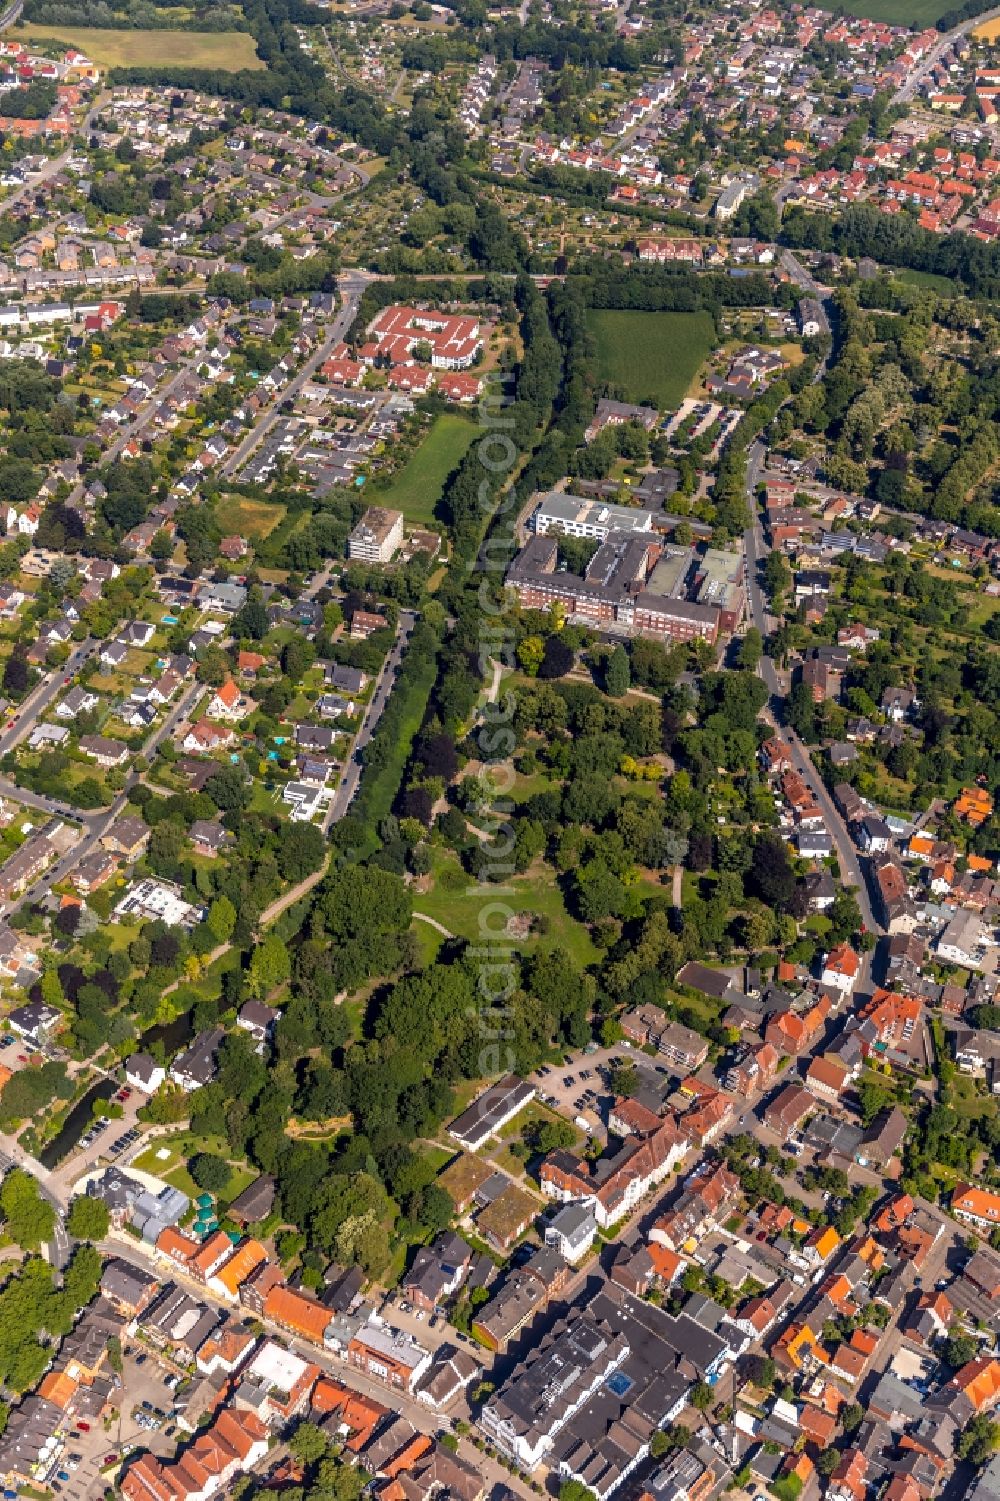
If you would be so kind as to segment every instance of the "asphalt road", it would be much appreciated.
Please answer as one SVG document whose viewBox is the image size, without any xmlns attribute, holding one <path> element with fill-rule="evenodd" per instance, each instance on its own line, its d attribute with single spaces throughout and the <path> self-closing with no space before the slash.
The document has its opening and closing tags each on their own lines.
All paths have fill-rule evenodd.
<svg viewBox="0 0 1000 1501">
<path fill-rule="evenodd" d="M 354 320 L 364 289 L 370 279 L 364 272 L 346 272 L 338 279 L 342 300 L 340 309 L 321 343 L 289 383 L 277 393 L 271 405 L 222 465 L 221 472 L 227 475 L 235 474 L 240 470 L 282 415 L 282 407 L 294 398 L 325 361 L 336 344 L 341 342 Z"/>
<path fill-rule="evenodd" d="M 269 1333 L 276 1335 L 298 1354 L 318 1365 L 336 1380 L 391 1408 L 409 1420 L 418 1431 L 431 1434 L 450 1428 L 450 1419 L 442 1416 L 398 1388 L 391 1388 L 309 1342 L 290 1336 L 281 1328 L 262 1321 Z M 509 1473 L 495 1461 L 475 1450 L 467 1438 L 459 1440 L 459 1453 L 482 1473 L 492 1487 L 502 1483 L 526 1501 L 534 1501 L 534 1494 L 520 1477 Z M 103 1241 L 98 1248 L 105 1255 L 114 1256 L 155 1275 L 162 1281 L 165 1275 L 163 1264 L 140 1248 L 133 1240 L 123 1235 Z M 188 1286 L 198 1299 L 232 1312 L 232 1305 L 218 1296 L 205 1284 L 186 1278 L 183 1273 L 172 1269 L 169 1276 L 183 1287 Z M 426 1334 L 426 1325 L 416 1326 L 425 1344 L 429 1344 Z M 467 1408 L 461 1401 L 455 1416 L 468 1416 Z"/>
<path fill-rule="evenodd" d="M 384 662 L 365 713 L 340 784 L 327 810 L 323 824 L 324 834 L 330 826 L 345 816 L 356 794 L 363 768 L 363 752 L 372 739 L 395 683 L 395 677 L 415 625 L 416 617 L 412 611 L 400 611 L 396 642 Z"/>
<path fill-rule="evenodd" d="M 47 894 L 55 884 L 66 877 L 97 845 L 127 804 L 131 790 L 140 779 L 138 773 L 132 772 L 127 778 L 125 787 L 116 797 L 110 806 L 84 813 L 65 804 L 27 794 L 17 786 L 0 779 L 0 795 L 5 795 L 83 823 L 87 830 L 82 839 L 64 856 L 46 870 L 38 880 L 10 904 L 12 910 Z M 204 690 L 202 684 L 192 683 L 160 724 L 144 743 L 139 754 L 148 758 L 185 717 Z M 5 905 L 0 907 L 0 914 L 7 911 Z"/>
<path fill-rule="evenodd" d="M 802 741 L 790 726 L 783 724 L 783 734 L 790 747 L 794 766 L 813 793 L 822 810 L 837 852 L 842 881 L 856 888 L 856 895 L 864 923 L 871 932 L 878 933 L 882 929 L 874 914 L 861 861 L 845 823 Z M 764 539 L 757 508 L 756 489 L 760 481 L 765 453 L 764 445 L 758 441 L 749 449 L 746 476 L 746 492 L 752 520 L 744 535 L 745 554 L 748 572 L 747 585 L 752 622 L 766 639 L 771 623 L 759 574 L 770 550 Z M 774 659 L 764 655 L 758 669 L 769 691 L 772 712 L 777 722 L 783 723 L 786 696 Z"/>
<path fill-rule="evenodd" d="M 68 686 L 65 680 L 74 676 L 86 659 L 100 644 L 96 638 L 88 637 L 76 647 L 66 663 L 48 673 L 25 698 L 15 711 L 15 723 L 11 728 L 6 725 L 0 733 L 0 756 L 14 749 L 30 732 L 39 718 L 44 714 L 52 703 Z"/>
<path fill-rule="evenodd" d="M 1000 15 L 1000 8 L 995 8 L 977 15 L 965 21 L 957 27 L 943 35 L 930 51 L 914 68 L 906 80 L 894 94 L 892 100 L 893 104 L 906 103 L 913 99 L 919 88 L 954 41 L 986 22 Z"/>
</svg>

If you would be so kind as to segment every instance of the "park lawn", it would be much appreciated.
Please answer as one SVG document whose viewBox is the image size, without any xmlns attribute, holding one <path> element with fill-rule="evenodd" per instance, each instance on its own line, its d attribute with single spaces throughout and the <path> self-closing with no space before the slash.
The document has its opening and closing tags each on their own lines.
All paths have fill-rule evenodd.
<svg viewBox="0 0 1000 1501">
<path fill-rule="evenodd" d="M 211 32 L 91 28 L 69 25 L 44 26 L 31 23 L 13 33 L 18 41 L 49 43 L 54 41 L 82 52 L 100 68 L 159 66 L 196 67 L 229 71 L 262 70 L 266 64 L 258 57 L 254 39 L 246 32 Z"/>
<path fill-rule="evenodd" d="M 190 1176 L 187 1165 L 190 1158 L 200 1152 L 208 1152 L 229 1160 L 230 1147 L 223 1137 L 202 1138 L 187 1131 L 153 1139 L 150 1145 L 134 1162 L 135 1167 L 162 1179 L 194 1199 L 201 1191 Z M 224 1203 L 230 1203 L 258 1176 L 254 1169 L 241 1164 L 231 1167 L 230 1178 L 224 1193 L 219 1196 Z M 156 1156 L 159 1151 L 169 1152 L 168 1159 Z"/>
<path fill-rule="evenodd" d="M 513 912 L 525 911 L 549 918 L 549 932 L 543 936 L 532 934 L 518 944 L 525 949 L 563 947 L 581 969 L 595 961 L 599 954 L 586 927 L 569 914 L 553 871 L 539 864 L 531 873 L 511 879 L 508 885 L 509 894 L 502 899 Z M 414 909 L 438 920 L 452 933 L 471 941 L 481 938 L 480 918 L 485 909 L 499 898 L 492 895 L 488 886 L 480 887 L 462 871 L 456 858 L 449 852 L 435 852 L 433 868 L 434 883 L 430 889 L 415 896 Z M 494 931 L 498 921 L 496 913 L 486 912 L 486 920 Z"/>
<path fill-rule="evenodd" d="M 954 280 L 949 277 L 936 273 L 911 269 L 897 270 L 892 273 L 895 279 L 914 286 L 934 291 L 940 294 L 953 296 L 958 295 L 958 289 Z"/>
<path fill-rule="evenodd" d="M 230 495 L 220 499 L 215 508 L 216 519 L 224 535 L 234 535 L 254 540 L 268 535 L 284 520 L 287 508 L 282 505 L 270 503 L 237 495 Z"/>
<path fill-rule="evenodd" d="M 588 326 L 596 342 L 598 376 L 622 391 L 627 401 L 638 402 L 651 401 L 664 410 L 677 407 L 684 398 L 703 364 L 717 343 L 714 322 L 710 312 L 646 312 L 591 309 L 587 314 Z"/>
<path fill-rule="evenodd" d="M 439 952 L 445 941 L 443 935 L 426 923 L 415 919 L 412 924 L 411 929 L 417 944 L 420 962 L 423 967 L 428 967 L 436 961 Z"/>
<path fill-rule="evenodd" d="M 427 435 L 407 462 L 386 488 L 373 492 L 373 501 L 402 512 L 408 523 L 426 524 L 433 520 L 448 476 L 455 470 L 476 437 L 477 427 L 470 419 L 451 414 L 443 414 L 435 420 Z"/>
</svg>

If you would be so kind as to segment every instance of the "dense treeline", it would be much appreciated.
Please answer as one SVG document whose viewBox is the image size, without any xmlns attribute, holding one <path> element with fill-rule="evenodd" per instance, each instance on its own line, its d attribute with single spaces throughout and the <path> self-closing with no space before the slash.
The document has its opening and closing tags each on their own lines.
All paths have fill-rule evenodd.
<svg viewBox="0 0 1000 1501">
<path fill-rule="evenodd" d="M 993 9 L 992 0 L 965 0 L 964 4 L 951 8 L 940 15 L 936 23 L 936 28 L 942 33 L 951 31 L 963 23 Z"/>
<path fill-rule="evenodd" d="M 44 119 L 50 114 L 56 103 L 57 92 L 55 83 L 44 79 L 36 79 L 26 85 L 9 90 L 4 96 L 3 107 L 4 113 L 12 118 L 28 120 Z"/>
<path fill-rule="evenodd" d="M 480 442 L 471 447 L 447 485 L 441 502 L 443 516 L 453 531 L 455 558 L 470 563 L 477 553 L 489 518 L 520 454 L 531 449 L 543 424 L 547 423 L 561 377 L 561 354 L 549 325 L 544 299 L 530 280 L 524 276 L 518 280 L 514 294 L 521 314 L 523 355 L 506 390 L 493 381 L 486 402 L 492 413 Z"/>
<path fill-rule="evenodd" d="M 124 29 L 157 29 L 211 31 L 247 30 L 247 24 L 238 6 L 225 0 L 199 0 L 199 4 L 189 12 L 182 12 L 168 0 L 160 6 L 155 0 L 128 0 L 114 5 L 106 0 L 26 0 L 23 12 L 24 19 L 42 25 Z"/>
<path fill-rule="evenodd" d="M 735 278 L 723 272 L 703 274 L 681 269 L 632 266 L 627 268 L 613 261 L 590 261 L 574 268 L 568 282 L 578 289 L 585 305 L 598 308 L 653 311 L 689 311 L 720 306 L 756 307 L 780 304 L 790 305 L 796 298 L 795 288 L 788 286 L 774 287 L 769 276 L 757 272 Z"/>
<path fill-rule="evenodd" d="M 913 219 L 904 214 L 889 216 L 870 204 L 849 205 L 839 217 L 811 213 L 798 207 L 787 211 L 781 227 L 781 241 L 789 245 L 845 255 L 856 259 L 868 257 L 883 264 L 939 274 L 964 284 L 971 294 L 990 298 L 1000 296 L 1000 248 L 958 232 L 943 236 L 921 229 Z"/>
<path fill-rule="evenodd" d="M 880 278 L 839 290 L 835 297 L 838 332 L 837 350 L 820 383 L 798 384 L 794 401 L 776 417 L 770 437 L 781 445 L 797 429 L 826 435 L 825 474 L 828 483 L 871 496 L 897 511 L 927 514 L 993 536 L 1000 536 L 1000 508 L 991 476 L 1000 450 L 1000 361 L 996 354 L 997 323 L 990 312 L 973 302 Z M 792 374 L 801 381 L 801 367 Z"/>
</svg>

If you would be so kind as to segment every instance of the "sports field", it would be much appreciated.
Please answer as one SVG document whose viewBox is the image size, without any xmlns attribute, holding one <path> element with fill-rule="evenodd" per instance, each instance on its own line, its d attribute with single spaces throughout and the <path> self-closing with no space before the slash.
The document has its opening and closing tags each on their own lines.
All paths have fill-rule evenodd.
<svg viewBox="0 0 1000 1501">
<path fill-rule="evenodd" d="M 709 312 L 653 312 L 602 310 L 588 310 L 587 321 L 597 346 L 598 375 L 622 391 L 626 400 L 634 402 L 652 401 L 661 409 L 675 408 L 680 403 L 716 342 L 714 322 Z"/>
<path fill-rule="evenodd" d="M 258 58 L 254 38 L 245 32 L 210 32 L 87 28 L 76 26 L 47 26 L 31 23 L 7 33 L 21 42 L 57 42 L 81 51 L 101 69 L 150 66 L 198 67 L 236 72 L 247 69 L 260 70 L 266 65 Z"/>
<path fill-rule="evenodd" d="M 462 459 L 476 437 L 478 429 L 472 420 L 452 414 L 445 414 L 437 417 L 423 442 L 385 490 L 380 489 L 372 494 L 372 502 L 402 511 L 407 521 L 413 523 L 427 523 L 434 519 L 436 506 L 441 497 L 445 481 Z"/>
</svg>

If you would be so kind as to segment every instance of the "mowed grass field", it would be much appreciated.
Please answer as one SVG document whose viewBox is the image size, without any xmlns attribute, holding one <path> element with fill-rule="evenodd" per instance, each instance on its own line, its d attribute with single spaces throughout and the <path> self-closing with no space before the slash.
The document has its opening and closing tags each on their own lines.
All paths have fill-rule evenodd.
<svg viewBox="0 0 1000 1501">
<path fill-rule="evenodd" d="M 843 8 L 848 14 L 896 25 L 918 28 L 933 26 L 944 12 L 950 8 L 949 0 L 845 0 Z"/>
<path fill-rule="evenodd" d="M 83 53 L 101 69 L 149 66 L 153 65 L 195 67 L 228 71 L 261 70 L 266 66 L 257 55 L 254 38 L 245 32 L 208 32 L 87 28 L 75 26 L 45 26 L 32 23 L 6 34 L 24 42 L 58 42 Z"/>
<path fill-rule="evenodd" d="M 428 523 L 434 519 L 436 506 L 441 498 L 446 479 L 458 465 L 476 437 L 478 428 L 471 419 L 445 413 L 436 418 L 427 435 L 409 460 L 386 488 L 372 493 L 373 503 L 401 511 L 409 523 Z"/>
<path fill-rule="evenodd" d="M 654 312 L 603 310 L 594 309 L 587 312 L 588 325 L 596 341 L 599 377 L 622 390 L 627 401 L 638 402 L 652 400 L 661 410 L 678 406 L 716 342 L 715 326 L 710 312 Z"/>
<path fill-rule="evenodd" d="M 237 495 L 223 497 L 216 505 L 216 519 L 224 534 L 240 536 L 249 540 L 255 540 L 268 535 L 282 522 L 287 511 L 284 506 L 251 499 Z"/>
</svg>

